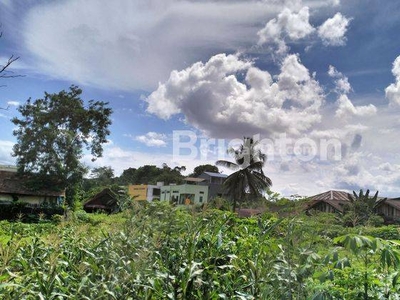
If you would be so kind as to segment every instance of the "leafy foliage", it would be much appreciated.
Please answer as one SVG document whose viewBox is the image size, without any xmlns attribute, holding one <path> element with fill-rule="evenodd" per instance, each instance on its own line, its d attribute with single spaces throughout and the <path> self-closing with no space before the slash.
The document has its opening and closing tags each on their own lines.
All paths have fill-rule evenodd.
<svg viewBox="0 0 400 300">
<path fill-rule="evenodd" d="M 375 214 L 375 207 L 377 203 L 378 199 L 378 190 L 374 196 L 370 197 L 368 189 L 364 195 L 363 190 L 360 190 L 359 194 L 353 191 L 353 195 L 349 197 L 349 203 L 345 205 L 342 220 L 345 225 L 354 227 L 358 225 L 365 225 L 369 222 L 379 222 L 376 217 L 380 218 Z M 383 222 L 383 220 L 380 221 Z"/>
<path fill-rule="evenodd" d="M 203 172 L 208 172 L 219 173 L 219 170 L 217 166 L 209 164 L 203 164 L 205 165 L 200 165 L 195 167 L 193 173 L 192 173 L 188 176 L 192 177 L 196 177 L 200 176 Z"/>
<path fill-rule="evenodd" d="M 17 158 L 17 163 L 20 173 L 27 174 L 37 174 L 36 187 L 41 188 L 40 184 L 47 188 L 56 186 L 61 189 L 67 188 L 67 199 L 71 205 L 76 185 L 81 180 L 86 168 L 79 162 L 83 155 L 83 149 L 90 150 L 94 159 L 101 156 L 103 151 L 102 145 L 106 142 L 110 132 L 108 128 L 111 123 L 110 117 L 112 112 L 106 102 L 90 100 L 86 109 L 81 98 L 82 90 L 75 86 L 71 86 L 69 90 L 53 94 L 45 93 L 44 98 L 33 101 L 29 98 L 26 103 L 18 108 L 22 118 L 15 117 L 11 120 L 18 128 L 14 130 L 14 134 L 17 138 L 17 143 L 12 150 Z"/>
<path fill-rule="evenodd" d="M 123 171 L 120 177 L 114 179 L 119 184 L 155 184 L 160 181 L 166 183 L 164 184 L 176 183 L 178 184 L 182 182 L 184 177 L 181 173 L 187 169 L 184 166 L 171 168 L 165 162 L 161 167 L 161 168 L 154 165 L 145 165 L 138 168 L 129 168 Z"/>
</svg>

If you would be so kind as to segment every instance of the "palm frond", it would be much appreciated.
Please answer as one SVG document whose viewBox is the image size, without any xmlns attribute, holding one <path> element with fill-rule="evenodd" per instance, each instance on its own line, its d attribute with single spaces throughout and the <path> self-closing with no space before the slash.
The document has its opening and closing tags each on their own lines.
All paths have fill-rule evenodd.
<svg viewBox="0 0 400 300">
<path fill-rule="evenodd" d="M 223 160 L 219 160 L 215 163 L 217 166 L 221 166 L 226 167 L 234 171 L 238 170 L 240 168 L 238 164 L 228 161 L 224 160 Z"/>
</svg>

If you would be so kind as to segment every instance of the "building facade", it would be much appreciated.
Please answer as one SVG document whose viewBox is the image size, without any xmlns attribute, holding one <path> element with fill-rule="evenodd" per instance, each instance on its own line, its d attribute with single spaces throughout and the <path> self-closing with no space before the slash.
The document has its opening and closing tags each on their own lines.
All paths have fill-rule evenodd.
<svg viewBox="0 0 400 300">
<path fill-rule="evenodd" d="M 208 199 L 212 199 L 218 197 L 225 197 L 227 196 L 224 190 L 223 184 L 226 179 L 228 176 L 225 174 L 210 172 L 203 172 L 202 174 L 197 177 L 204 180 L 199 183 L 202 185 L 207 185 L 208 187 Z"/>
<path fill-rule="evenodd" d="M 63 189 L 62 191 L 43 189 L 35 190 L 29 188 L 27 183 L 29 178 L 19 176 L 16 169 L 8 168 L 6 171 L 3 167 L 0 170 L 0 203 L 5 205 L 10 204 L 14 202 L 19 202 L 26 203 L 29 207 L 50 206 L 60 206 L 63 204 L 65 196 L 65 192 Z"/>
<path fill-rule="evenodd" d="M 148 185 L 144 184 L 138 185 L 129 185 L 128 188 L 128 192 L 129 196 L 133 197 L 134 200 L 141 201 L 146 201 L 150 202 L 154 200 L 160 200 L 160 195 L 162 183 L 157 183 L 157 185 Z"/>
<path fill-rule="evenodd" d="M 207 202 L 208 198 L 208 186 L 204 185 L 186 183 L 179 185 L 170 185 L 161 187 L 161 191 L 160 200 L 163 201 L 168 201 L 180 205 L 201 205 Z"/>
</svg>

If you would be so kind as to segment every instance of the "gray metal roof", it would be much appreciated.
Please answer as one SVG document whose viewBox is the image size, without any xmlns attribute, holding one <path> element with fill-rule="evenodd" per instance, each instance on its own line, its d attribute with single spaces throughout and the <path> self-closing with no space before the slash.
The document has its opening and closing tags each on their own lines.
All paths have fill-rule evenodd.
<svg viewBox="0 0 400 300">
<path fill-rule="evenodd" d="M 206 174 L 212 177 L 217 177 L 224 178 L 228 177 L 228 175 L 219 173 L 211 172 L 203 172 Z"/>
</svg>

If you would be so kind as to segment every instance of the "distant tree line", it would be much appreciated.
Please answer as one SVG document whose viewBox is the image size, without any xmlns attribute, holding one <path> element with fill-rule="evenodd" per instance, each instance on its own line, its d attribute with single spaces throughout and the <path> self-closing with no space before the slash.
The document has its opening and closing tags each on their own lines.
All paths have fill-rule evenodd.
<svg viewBox="0 0 400 300">
<path fill-rule="evenodd" d="M 187 170 L 185 166 L 170 167 L 165 163 L 160 167 L 153 165 L 145 165 L 138 168 L 128 168 L 123 171 L 120 176 L 115 176 L 113 168 L 110 166 L 103 166 L 92 169 L 89 177 L 83 180 L 83 190 L 87 192 L 92 189 L 101 187 L 114 185 L 125 186 L 131 184 L 150 184 L 154 185 L 158 182 L 162 182 L 166 185 L 173 184 L 171 183 L 179 184 L 183 183 L 185 177 L 182 173 Z M 195 167 L 193 172 L 188 175 L 188 177 L 197 177 L 205 171 L 219 173 L 219 168 L 213 165 L 207 164 Z"/>
</svg>

